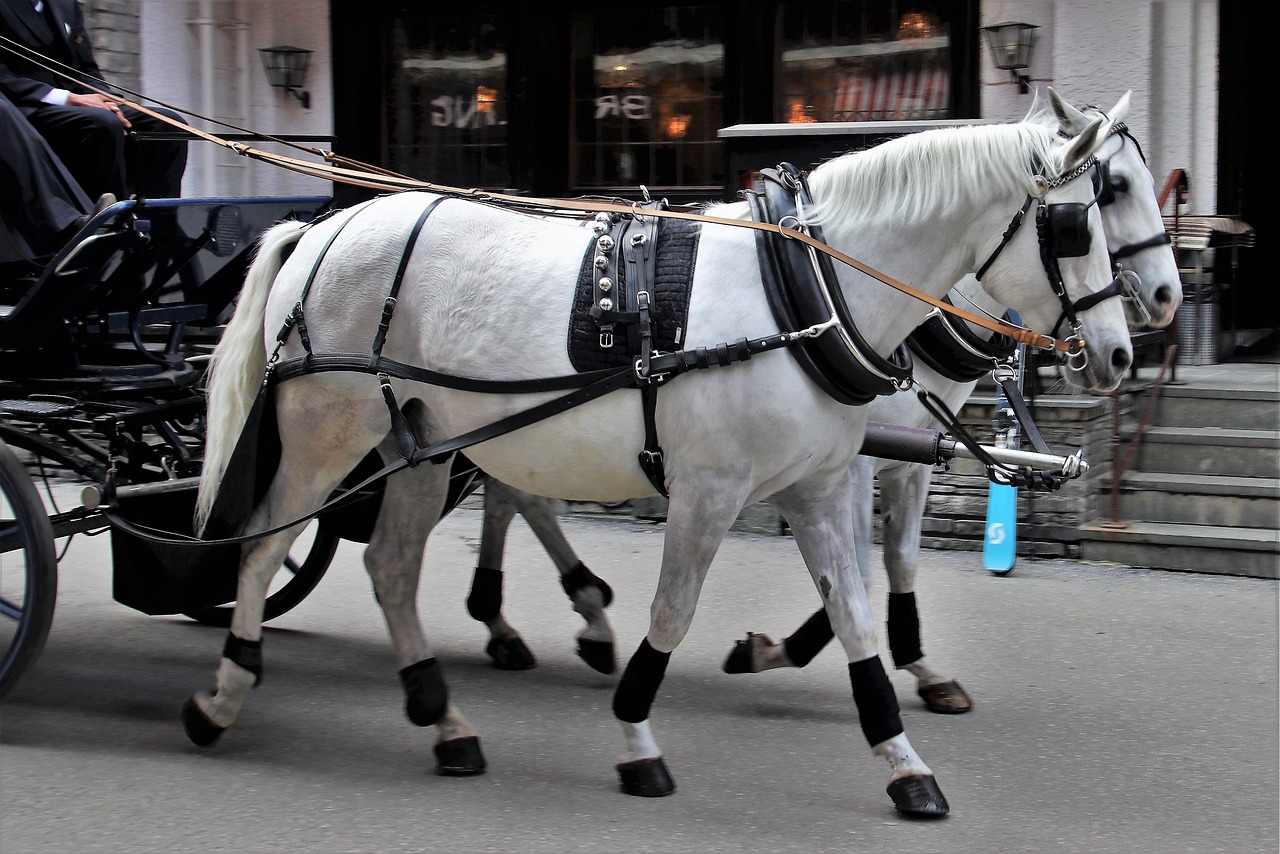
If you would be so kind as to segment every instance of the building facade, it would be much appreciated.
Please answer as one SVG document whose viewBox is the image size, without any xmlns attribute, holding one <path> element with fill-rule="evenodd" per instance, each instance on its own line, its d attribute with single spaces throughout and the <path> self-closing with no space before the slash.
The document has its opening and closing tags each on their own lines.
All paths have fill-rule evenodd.
<svg viewBox="0 0 1280 854">
<path fill-rule="evenodd" d="M 327 151 L 445 186 L 506 190 L 540 196 L 638 195 L 640 185 L 675 202 L 729 198 L 739 188 L 720 129 L 740 124 L 887 121 L 1013 120 L 1022 117 L 1033 98 L 993 62 L 980 28 L 998 21 L 1021 21 L 1035 26 L 1031 64 L 1021 72 L 1033 86 L 1051 85 L 1073 102 L 1108 105 L 1132 89 L 1131 126 L 1159 183 L 1182 169 L 1188 184 L 1182 215 L 1237 215 L 1256 228 L 1261 219 L 1253 173 L 1259 135 L 1245 128 L 1244 65 L 1261 38 L 1239 3 L 1202 0 L 830 0 L 601 4 L 574 0 L 552 5 L 475 0 L 466 6 L 387 0 L 83 0 L 104 69 L 114 79 L 187 113 L 198 127 L 225 135 L 252 128 L 288 141 L 255 145 L 305 158 Z M 332 191 L 340 204 L 352 203 L 371 192 L 290 173 L 203 143 L 192 157 L 183 191 L 190 196 Z M 1225 289 L 1222 324 L 1242 332 L 1280 328 L 1280 299 L 1261 282 L 1256 249 L 1209 259 Z M 309 102 L 267 83 L 259 50 L 279 44 L 310 50 L 305 86 Z"/>
</svg>

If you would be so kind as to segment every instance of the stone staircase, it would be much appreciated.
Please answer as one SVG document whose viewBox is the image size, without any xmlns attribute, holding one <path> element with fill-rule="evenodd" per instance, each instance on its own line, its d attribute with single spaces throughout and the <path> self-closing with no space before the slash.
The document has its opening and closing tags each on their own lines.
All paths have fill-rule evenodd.
<svg viewBox="0 0 1280 854">
<path fill-rule="evenodd" d="M 1276 365 L 1261 365 L 1260 381 L 1221 383 L 1210 378 L 1161 386 L 1139 441 L 1132 444 L 1152 389 L 1137 397 L 1121 433 L 1122 443 L 1116 459 L 1129 462 L 1112 469 L 1122 471 L 1119 481 L 1096 484 L 1103 517 L 1087 520 L 1080 528 L 1080 559 L 1145 567 L 1280 579 L 1280 390 L 1274 380 Z"/>
</svg>

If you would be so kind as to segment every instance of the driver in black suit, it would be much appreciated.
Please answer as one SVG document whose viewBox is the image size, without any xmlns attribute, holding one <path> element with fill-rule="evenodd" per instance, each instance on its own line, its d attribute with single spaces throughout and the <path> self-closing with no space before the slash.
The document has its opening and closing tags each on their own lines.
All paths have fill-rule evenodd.
<svg viewBox="0 0 1280 854">
<path fill-rule="evenodd" d="M 181 181 L 187 158 L 187 141 L 139 141 L 127 132 L 173 132 L 172 126 L 91 90 L 89 85 L 109 92 L 96 62 L 79 0 L 0 0 L 0 91 L 7 95 L 61 158 L 91 199 L 110 192 L 123 199 L 133 194 L 154 198 L 176 198 L 181 196 Z M 177 113 L 158 107 L 154 111 L 181 120 Z M 138 174 L 133 174 L 134 160 L 139 164 Z M 144 146 L 137 152 L 131 151 L 133 145 Z M 73 75 L 70 80 L 58 71 Z"/>
</svg>

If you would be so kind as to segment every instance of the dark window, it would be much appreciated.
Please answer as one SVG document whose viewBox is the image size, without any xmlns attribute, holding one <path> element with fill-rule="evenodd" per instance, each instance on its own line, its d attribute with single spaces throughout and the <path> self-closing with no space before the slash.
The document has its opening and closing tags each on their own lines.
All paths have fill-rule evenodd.
<svg viewBox="0 0 1280 854">
<path fill-rule="evenodd" d="M 631 192 L 640 183 L 650 188 L 687 187 L 719 188 L 723 182 L 723 155 L 716 131 L 723 125 L 724 53 L 722 25 L 719 6 L 676 6 L 641 8 L 613 5 L 574 15 L 571 52 L 572 126 L 570 183 L 582 189 L 614 188 Z"/>
<path fill-rule="evenodd" d="M 780 48 L 780 77 L 773 117 L 779 122 L 876 121 L 920 120 L 950 118 L 951 52 L 949 23 L 944 16 L 951 2 L 868 2 L 830 0 L 784 4 L 783 31 Z"/>
<path fill-rule="evenodd" d="M 507 152 L 507 51 L 497 16 L 487 15 L 406 14 L 391 21 L 389 35 L 388 101 L 385 105 L 387 167 L 393 171 L 429 181 L 468 188 L 504 189 L 512 183 Z"/>
</svg>

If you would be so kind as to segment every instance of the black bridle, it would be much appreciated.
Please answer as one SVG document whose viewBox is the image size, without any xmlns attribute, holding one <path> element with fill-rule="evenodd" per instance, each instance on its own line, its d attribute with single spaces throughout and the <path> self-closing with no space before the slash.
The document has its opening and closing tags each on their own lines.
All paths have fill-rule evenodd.
<svg viewBox="0 0 1280 854">
<path fill-rule="evenodd" d="M 1137 292 L 1142 280 L 1135 271 L 1125 268 L 1121 261 L 1147 249 L 1171 245 L 1171 238 L 1167 231 L 1162 232 L 1144 240 L 1122 246 L 1109 252 L 1116 279 L 1124 290 L 1123 297 L 1129 302 L 1136 305 L 1148 323 L 1154 318 Z M 1129 188 L 1127 178 L 1111 175 L 1109 158 L 1097 160 L 1093 173 L 1093 184 L 1099 207 L 1105 207 L 1115 202 L 1117 193 L 1128 192 Z M 1133 144 L 1144 164 L 1146 163 L 1145 153 L 1137 140 L 1129 131 L 1127 124 L 1120 122 L 1111 127 L 1110 135 L 1118 135 L 1128 141 Z M 1095 106 L 1086 106 L 1083 110 L 1094 112 L 1106 118 L 1106 113 Z M 1066 133 L 1059 133 L 1063 137 L 1071 138 Z"/>
<path fill-rule="evenodd" d="M 1092 242 L 1088 226 L 1088 208 L 1100 202 L 1098 196 L 1088 203 L 1073 202 L 1048 204 L 1045 199 L 1049 190 L 1062 186 L 1090 172 L 1099 162 L 1097 156 L 1090 156 L 1068 172 L 1053 178 L 1046 178 L 1042 165 L 1037 167 L 1036 173 L 1045 183 L 1045 193 L 1039 197 L 1028 194 L 1025 202 L 1012 218 L 999 243 L 975 274 L 979 282 L 1021 226 L 1029 209 L 1037 202 L 1036 223 L 1041 260 L 1050 285 L 1063 308 L 1051 334 L 1055 339 L 1064 319 L 1070 323 L 1068 360 L 1079 359 L 1072 367 L 1081 371 L 1087 362 L 1078 314 L 1113 296 L 1124 296 L 1124 286 L 1118 277 L 1105 287 L 1074 302 L 1067 293 L 1060 270 L 1059 259 L 1087 255 Z"/>
</svg>

